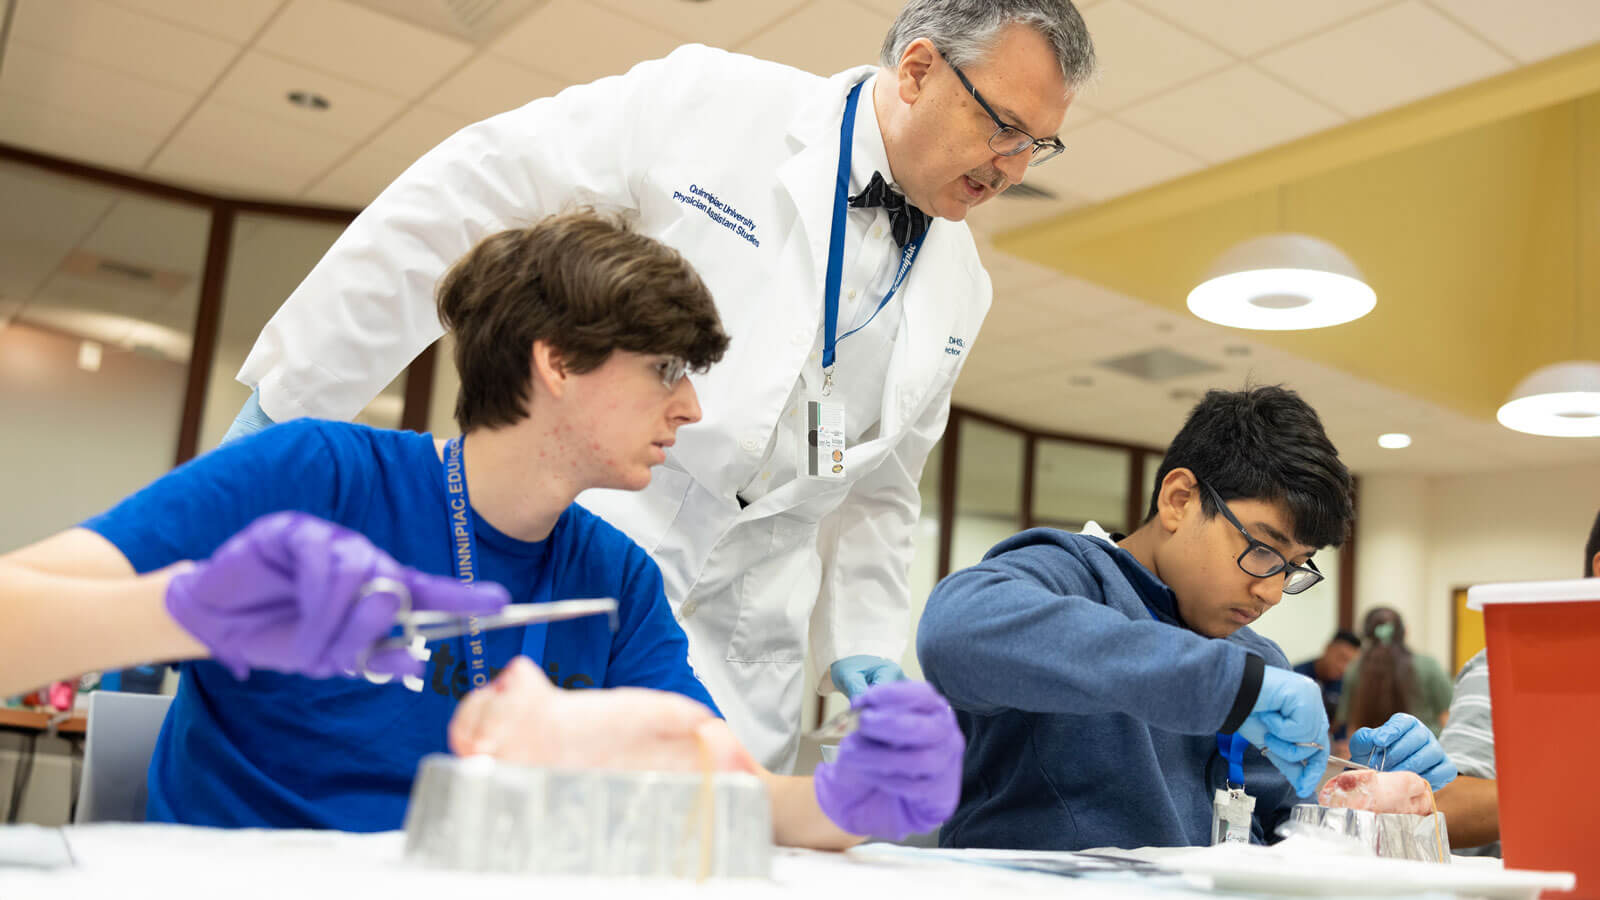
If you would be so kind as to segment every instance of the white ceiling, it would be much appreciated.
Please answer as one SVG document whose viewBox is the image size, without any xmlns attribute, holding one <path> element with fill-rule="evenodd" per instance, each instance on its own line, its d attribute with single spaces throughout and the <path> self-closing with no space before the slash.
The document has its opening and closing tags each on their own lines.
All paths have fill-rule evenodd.
<svg viewBox="0 0 1600 900">
<path fill-rule="evenodd" d="M 396 18 L 373 7 L 414 10 L 417 21 L 445 20 L 458 5 L 442 0 L 18 0 L 0 64 L 0 142 L 209 191 L 318 204 L 362 206 L 424 150 L 473 121 L 696 40 L 826 73 L 873 59 L 899 0 L 531 0 L 510 24 L 480 40 Z M 1075 102 L 1062 135 L 1069 153 L 1028 176 L 1056 200 L 1000 199 L 971 217 L 980 237 L 1109 199 L 1600 41 L 1600 1 L 1568 0 L 1088 0 L 1080 3 L 1102 59 L 1102 76 Z M 985 249 L 996 287 L 995 306 L 957 392 L 958 402 L 1044 427 L 1159 446 L 1175 430 L 1197 391 L 1257 379 L 1298 385 L 1321 410 L 1357 470 L 1463 470 L 1564 462 L 1593 455 L 1592 442 L 1525 438 L 1253 343 L 1242 333 L 1215 328 Z M 159 230 L 123 196 L 42 184 L 0 173 L 0 208 L 29 213 L 0 219 L 0 322 L 24 304 L 103 312 L 73 292 L 59 266 L 74 250 L 88 250 L 198 278 L 194 221 L 168 209 Z M 1099 359 L 1164 345 L 1221 365 L 1220 373 L 1154 385 L 1100 369 Z M 121 307 L 158 325 L 183 328 L 183 298 Z M 1418 443 L 1403 453 L 1378 451 L 1374 436 L 1387 430 L 1410 430 Z M 286 102 L 294 90 L 321 93 L 332 107 L 314 112 Z M 246 318 L 263 320 L 282 292 L 263 291 Z"/>
</svg>

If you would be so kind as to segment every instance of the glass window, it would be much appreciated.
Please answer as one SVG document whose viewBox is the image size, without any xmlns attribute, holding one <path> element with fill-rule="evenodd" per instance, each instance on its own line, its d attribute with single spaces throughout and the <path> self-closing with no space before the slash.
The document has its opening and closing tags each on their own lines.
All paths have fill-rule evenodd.
<svg viewBox="0 0 1600 900">
<path fill-rule="evenodd" d="M 1094 521 L 1107 531 L 1127 533 L 1126 515 L 1128 486 L 1132 457 L 1129 451 L 1043 438 L 1036 442 L 1032 513 L 1035 524 L 1077 532 L 1089 521 Z"/>
<path fill-rule="evenodd" d="M 71 179 L 19 164 L 0 162 L 0 345 L 0 419 L 10 440 L 0 441 L 0 468 L 20 476 L 7 479 L 7 515 L 0 522 L 0 553 L 15 549 L 95 515 L 170 469 L 176 456 L 195 315 L 209 227 L 209 210 Z"/>
<path fill-rule="evenodd" d="M 240 214 L 236 220 L 227 269 L 217 341 L 201 421 L 198 453 L 217 446 L 251 391 L 234 379 L 265 324 L 325 253 L 344 228 L 342 224 L 294 219 L 272 215 Z M 398 428 L 404 400 L 404 372 L 400 373 L 355 420 L 379 427 Z"/>
<path fill-rule="evenodd" d="M 963 417 L 960 421 L 961 432 L 959 445 L 955 517 L 952 535 L 951 556 L 952 571 L 974 564 L 996 543 L 1021 529 L 1021 504 L 1025 441 L 1022 432 Z"/>
</svg>

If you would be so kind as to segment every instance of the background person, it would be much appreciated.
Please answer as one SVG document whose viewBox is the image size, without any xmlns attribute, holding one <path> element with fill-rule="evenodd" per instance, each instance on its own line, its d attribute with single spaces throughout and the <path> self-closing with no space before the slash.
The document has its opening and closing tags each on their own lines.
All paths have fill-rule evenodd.
<svg viewBox="0 0 1600 900">
<path fill-rule="evenodd" d="M 1310 678 L 1317 683 L 1322 692 L 1325 708 L 1330 722 L 1334 721 L 1343 683 L 1343 676 L 1351 661 L 1355 660 L 1360 648 L 1360 638 L 1352 632 L 1345 630 L 1338 630 L 1325 646 L 1321 654 L 1316 658 L 1304 661 L 1294 666 L 1292 671 Z M 1343 737 L 1336 732 L 1334 737 Z"/>
<path fill-rule="evenodd" d="M 1363 619 L 1363 650 L 1346 670 L 1335 726 L 1340 733 L 1352 732 L 1356 729 L 1381 725 L 1396 713 L 1407 713 L 1422 721 L 1435 735 L 1439 734 L 1449 713 L 1452 691 L 1451 681 L 1440 664 L 1430 656 L 1413 652 L 1405 643 L 1406 629 L 1400 614 L 1389 606 L 1370 609 Z"/>
</svg>

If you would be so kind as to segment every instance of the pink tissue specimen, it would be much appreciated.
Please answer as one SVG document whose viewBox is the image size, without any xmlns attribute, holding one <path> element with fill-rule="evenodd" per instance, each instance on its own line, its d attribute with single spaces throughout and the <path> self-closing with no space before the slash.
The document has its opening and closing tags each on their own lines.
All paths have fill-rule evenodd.
<svg viewBox="0 0 1600 900">
<path fill-rule="evenodd" d="M 1429 816 L 1434 810 L 1429 784 L 1417 774 L 1403 771 L 1385 772 L 1358 770 L 1345 772 L 1329 780 L 1319 792 L 1319 802 L 1324 806 L 1349 808 L 1384 813 L 1404 813 Z"/>
</svg>

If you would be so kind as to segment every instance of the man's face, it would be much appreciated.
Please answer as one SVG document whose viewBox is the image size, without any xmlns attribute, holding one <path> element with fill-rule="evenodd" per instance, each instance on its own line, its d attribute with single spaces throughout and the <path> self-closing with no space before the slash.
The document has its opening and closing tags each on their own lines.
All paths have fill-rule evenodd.
<svg viewBox="0 0 1600 900">
<path fill-rule="evenodd" d="M 672 358 L 661 355 L 615 351 L 594 371 L 573 376 L 564 429 L 566 449 L 583 461 L 583 489 L 595 486 L 639 491 L 649 485 L 652 467 L 665 461 L 666 448 L 674 444 L 677 428 L 700 420 L 701 412 L 695 391 L 688 377 L 683 377 L 670 388 L 663 384 L 663 371 L 671 366 Z"/>
<path fill-rule="evenodd" d="M 1323 656 L 1323 670 L 1330 680 L 1342 679 L 1344 673 L 1358 654 L 1358 648 L 1344 641 L 1340 640 L 1331 642 L 1325 649 Z"/>
<path fill-rule="evenodd" d="M 993 197 L 1012 184 L 1021 183 L 1033 154 L 1028 149 L 1010 157 L 996 155 L 988 141 L 998 128 L 994 118 L 977 102 L 942 55 L 932 48 L 931 61 L 909 110 L 908 126 L 900 145 L 904 157 L 893 161 L 895 179 L 913 205 L 937 217 L 961 222 L 969 210 Z M 961 70 L 1003 123 L 1041 139 L 1057 136 L 1071 99 L 1054 53 L 1039 32 L 1022 25 L 1008 27 L 983 59 Z"/>
<path fill-rule="evenodd" d="M 1225 637 L 1258 618 L 1283 598 L 1284 572 L 1261 579 L 1244 572 L 1236 562 L 1249 546 L 1249 541 L 1220 513 L 1208 518 L 1202 514 L 1198 491 L 1192 492 L 1183 519 L 1160 566 L 1160 574 L 1176 594 L 1180 615 L 1193 630 L 1209 637 Z M 1293 542 L 1293 522 L 1284 504 L 1242 499 L 1227 502 L 1230 510 L 1252 537 L 1277 551 L 1290 563 L 1303 564 L 1317 548 Z"/>
</svg>

